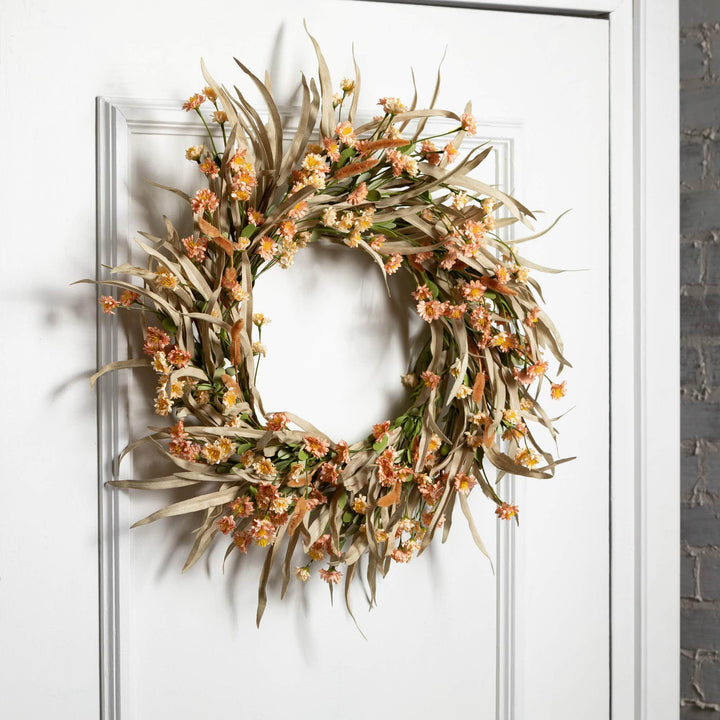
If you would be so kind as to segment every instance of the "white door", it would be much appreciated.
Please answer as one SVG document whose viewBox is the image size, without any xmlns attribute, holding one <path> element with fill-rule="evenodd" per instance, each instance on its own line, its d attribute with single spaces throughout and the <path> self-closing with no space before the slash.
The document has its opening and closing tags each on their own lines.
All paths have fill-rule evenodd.
<svg viewBox="0 0 720 720">
<path fill-rule="evenodd" d="M 575 272 L 538 277 L 575 369 L 567 372 L 569 397 L 559 405 L 560 453 L 579 458 L 559 468 L 553 481 L 503 479 L 502 491 L 520 505 L 520 525 L 500 524 L 482 495 L 471 496 L 474 517 L 494 560 L 496 574 L 475 547 L 459 511 L 448 540 L 405 567 L 396 567 L 379 588 L 379 607 L 366 613 L 362 591 L 352 598 L 365 641 L 346 614 L 342 599 L 331 608 L 325 585 L 295 586 L 281 602 L 278 583 L 271 583 L 269 605 L 260 630 L 255 629 L 256 588 L 262 557 L 231 557 L 222 575 L 222 544 L 187 574 L 180 573 L 198 517 L 169 520 L 129 531 L 128 525 L 169 501 L 159 494 L 105 490 L 105 702 L 120 718 L 209 717 L 231 712 L 243 718 L 308 717 L 360 720 L 380 711 L 401 718 L 570 718 L 582 706 L 585 719 L 609 717 L 608 230 L 608 36 L 606 20 L 371 3 L 311 3 L 298 11 L 293 3 L 274 2 L 273 10 L 227 49 L 259 73 L 269 68 L 277 96 L 292 106 L 299 70 L 315 74 L 311 43 L 301 29 L 304 16 L 322 47 L 336 82 L 352 73 L 351 42 L 363 75 L 359 112 L 371 117 L 379 96 L 412 97 L 411 67 L 415 70 L 421 101 L 431 97 L 437 66 L 447 46 L 438 106 L 460 109 L 471 98 L 481 137 L 496 147 L 481 176 L 509 190 L 540 214 L 539 228 L 567 209 L 572 210 L 547 236 L 522 248 L 525 255 L 539 263 Z M 388 299 L 374 266 L 350 251 L 310 248 L 289 271 L 273 270 L 257 285 L 255 307 L 273 319 L 262 337 L 270 351 L 258 378 L 266 406 L 291 408 L 334 437 L 354 440 L 390 415 L 402 394 L 399 377 L 407 368 L 405 299 Z M 103 150 L 119 159 L 117 261 L 130 257 L 128 241 L 140 230 L 160 233 L 163 213 L 178 219 L 183 207 L 170 195 L 146 186 L 144 178 L 193 190 L 196 172 L 183 162 L 183 150 L 199 136 L 182 111 L 139 100 L 106 102 L 102 107 L 108 119 L 115 110 L 126 119 Z M 113 394 L 120 412 L 120 439 L 140 437 L 155 420 L 147 411 L 147 386 L 123 376 Z M 160 467 L 151 455 L 138 454 L 121 468 L 120 477 L 143 477 Z M 213 44 L 211 72 L 226 85 L 243 81 Z M 188 95 L 204 84 L 197 71 L 182 79 Z M 158 76 L 157 95 L 167 92 Z"/>
<path fill-rule="evenodd" d="M 497 525 L 491 505 L 471 495 L 474 517 L 494 559 L 495 575 L 475 547 L 459 512 L 449 539 L 406 567 L 396 567 L 379 589 L 379 608 L 364 613 L 362 592 L 353 599 L 364 641 L 338 601 L 330 608 L 325 586 L 294 587 L 284 602 L 273 585 L 261 630 L 254 627 L 258 563 L 230 561 L 223 576 L 221 548 L 187 574 L 180 575 L 195 519 L 166 521 L 131 531 L 128 525 L 167 501 L 165 497 L 103 489 L 101 632 L 103 659 L 100 692 L 107 719 L 239 717 L 364 718 L 380 713 L 406 718 L 607 718 L 609 702 L 608 429 L 608 33 L 607 20 L 378 3 L 270 0 L 258 6 L 221 1 L 206 10 L 188 2 L 100 4 L 77 1 L 60 10 L 34 10 L 47 84 L 73 82 L 83 109 L 43 120 L 71 136 L 72 122 L 90 123 L 86 99 L 97 94 L 130 98 L 101 105 L 101 127 L 101 179 L 121 180 L 108 190 L 116 215 L 100 217 L 104 250 L 123 262 L 137 230 L 158 231 L 162 214 L 176 217 L 180 209 L 171 196 L 149 188 L 143 178 L 186 188 L 193 182 L 181 153 L 197 134 L 183 113 L 140 99 L 151 97 L 183 98 L 203 85 L 197 62 L 202 54 L 216 77 L 229 85 L 243 80 L 229 57 L 235 55 L 259 73 L 269 68 L 277 95 L 292 106 L 299 69 L 314 74 L 312 49 L 302 29 L 303 17 L 321 44 L 336 81 L 352 73 L 351 42 L 363 75 L 361 112 L 372 115 L 379 96 L 411 97 L 410 67 L 414 68 L 421 100 L 431 98 L 438 62 L 447 48 L 439 106 L 461 109 L 470 98 L 483 136 L 497 147 L 482 174 L 509 189 L 533 209 L 545 210 L 540 227 L 567 209 L 572 210 L 549 235 L 527 246 L 526 255 L 540 263 L 579 271 L 541 279 L 549 310 L 561 330 L 574 370 L 568 372 L 569 397 L 558 412 L 574 408 L 559 424 L 561 454 L 579 456 L 549 481 L 517 481 L 504 492 L 521 506 L 521 526 Z M 331 434 L 362 435 L 393 406 L 406 359 L 397 317 L 371 268 L 345 252 L 341 260 L 311 249 L 292 270 L 268 276 L 257 306 L 273 318 L 265 339 L 271 351 L 260 381 L 265 395 L 279 398 Z M 85 555 L 60 553 L 68 577 L 84 577 L 81 587 L 69 587 L 54 562 L 43 568 L 60 617 L 73 619 L 74 627 L 39 633 L 30 596 L 26 608 L 14 608 L 10 647 L 22 647 L 45 695 L 7 675 L 0 680 L 8 717 L 35 718 L 59 708 L 60 718 L 95 717 L 95 676 L 88 680 L 87 647 L 95 641 L 94 552 L 93 517 L 79 529 L 40 522 L 44 548 L 84 543 Z M 141 433 L 146 419 L 134 380 L 125 375 L 103 380 L 102 453 Z M 91 509 L 95 489 L 81 485 L 93 473 L 85 419 L 51 427 L 78 456 L 73 491 L 54 501 L 55 519 Z M 68 153 L 68 192 L 78 204 L 64 203 L 53 223 L 89 210 L 93 168 L 82 149 L 53 145 Z M 272 362 L 295 351 L 294 341 L 303 343 L 301 365 L 311 388 L 331 383 L 332 391 L 315 394 L 298 386 Z M 304 313 L 315 313 L 329 342 L 323 348 L 292 334 Z M 143 476 L 155 460 L 138 455 L 121 468 L 121 477 Z M 62 238 L 74 258 L 88 256 L 91 245 L 73 231 Z M 82 657 L 85 664 L 48 662 L 36 649 L 44 647 L 55 657 Z M 367 308 L 378 307 L 386 321 L 379 327 L 366 325 Z M 52 108 L 62 108 L 71 96 L 49 88 Z M 78 400 L 78 407 L 91 416 L 90 401 Z M 56 179 L 52 194 L 67 192 Z M 37 126 L 38 143 L 49 128 Z M 281 288 L 287 302 L 272 296 Z"/>
</svg>

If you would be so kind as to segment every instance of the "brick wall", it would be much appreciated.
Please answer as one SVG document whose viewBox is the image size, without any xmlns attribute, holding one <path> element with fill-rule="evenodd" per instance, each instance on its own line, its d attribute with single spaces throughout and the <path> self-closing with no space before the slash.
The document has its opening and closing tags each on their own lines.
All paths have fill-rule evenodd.
<svg viewBox="0 0 720 720">
<path fill-rule="evenodd" d="M 720 720 L 720 0 L 680 0 L 681 154 L 681 340 L 682 449 L 681 718 L 685 720 Z"/>
</svg>

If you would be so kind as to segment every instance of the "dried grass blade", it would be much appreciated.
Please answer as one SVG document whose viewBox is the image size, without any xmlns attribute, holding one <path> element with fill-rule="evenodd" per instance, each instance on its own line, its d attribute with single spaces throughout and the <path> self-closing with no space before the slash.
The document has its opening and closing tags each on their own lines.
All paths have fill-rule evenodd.
<svg viewBox="0 0 720 720">
<path fill-rule="evenodd" d="M 571 211 L 570 208 L 559 215 L 552 224 L 543 230 L 539 232 L 529 236 L 519 239 L 512 241 L 515 245 L 527 242 L 541 237 L 551 231 L 559 222 L 563 217 Z M 496 221 L 496 226 L 500 227 L 499 221 Z"/>
<path fill-rule="evenodd" d="M 108 372 L 119 369 L 146 367 L 151 367 L 151 364 L 149 360 L 141 359 L 129 359 L 125 360 L 112 362 L 102 367 L 99 371 L 92 375 L 89 381 L 91 386 L 93 388 L 98 379 Z"/>
<path fill-rule="evenodd" d="M 170 475 L 144 480 L 124 480 L 110 481 L 106 484 L 119 488 L 132 489 L 162 490 L 178 488 L 200 484 L 200 481 L 183 479 L 177 475 Z"/>
<path fill-rule="evenodd" d="M 318 69 L 322 102 L 322 112 L 320 124 L 320 132 L 323 137 L 331 137 L 334 130 L 335 120 L 335 116 L 332 99 L 333 95 L 332 82 L 328 66 L 316 40 L 310 33 L 307 27 L 307 23 L 303 21 L 305 29 L 313 44 L 318 62 Z"/>
<path fill-rule="evenodd" d="M 242 360 L 241 339 L 241 335 L 245 325 L 245 321 L 241 318 L 234 323 L 231 329 L 231 362 L 235 367 L 239 367 Z"/>
<path fill-rule="evenodd" d="M 281 599 L 284 598 L 288 588 L 291 576 L 290 569 L 292 562 L 292 558 L 300 536 L 300 533 L 294 533 L 289 537 L 285 556 L 282 568 L 282 577 L 283 579 L 281 591 Z"/>
<path fill-rule="evenodd" d="M 467 498 L 464 494 L 459 494 L 461 509 L 467 521 L 472 536 L 475 543 L 480 550 L 489 560 L 494 574 L 492 559 L 489 554 L 480 535 L 474 522 Z"/>
<path fill-rule="evenodd" d="M 429 107 L 433 108 L 437 100 L 439 93 L 441 82 L 441 69 L 445 59 L 447 51 L 446 47 L 438 67 L 435 86 L 432 99 Z M 416 141 L 424 129 L 427 119 L 425 118 L 419 122 L 412 140 Z"/>
<path fill-rule="evenodd" d="M 192 567 L 200 558 L 209 547 L 219 530 L 215 521 L 220 514 L 219 508 L 208 508 L 206 512 L 204 520 L 197 532 L 195 540 L 182 569 L 183 573 Z"/>
<path fill-rule="evenodd" d="M 409 111 L 414 111 L 416 107 L 418 98 L 418 94 L 415 74 L 413 68 L 411 68 L 411 75 L 413 87 L 413 98 L 409 106 Z M 399 129 L 401 135 L 411 120 L 406 120 L 402 122 Z"/>
<path fill-rule="evenodd" d="M 194 497 L 169 505 L 134 523 L 131 527 L 137 527 L 151 523 L 159 519 L 190 513 L 224 504 L 236 498 L 238 487 L 240 486 L 234 485 L 230 487 L 210 493 Z"/>
<path fill-rule="evenodd" d="M 277 179 L 282 159 L 283 128 L 280 114 L 271 92 L 269 88 L 241 62 L 235 57 L 235 61 L 238 65 L 253 82 L 259 90 L 268 109 L 270 118 L 270 125 L 274 142 L 274 150 L 272 167 L 275 178 Z M 269 133 L 268 140 L 270 140 Z"/>
<path fill-rule="evenodd" d="M 216 93 L 220 101 L 222 107 L 228 118 L 229 123 L 235 132 L 240 134 L 242 139 L 247 141 L 240 126 L 239 119 L 232 101 L 225 89 L 218 85 L 210 74 L 203 60 L 201 58 L 201 71 L 206 82 Z M 228 141 L 228 148 L 232 144 Z"/>
<path fill-rule="evenodd" d="M 167 186 L 145 179 L 145 182 L 153 186 L 170 192 L 180 197 L 190 204 L 191 200 L 190 196 L 177 188 Z"/>
<path fill-rule="evenodd" d="M 359 95 L 361 83 L 361 76 L 359 67 L 356 60 L 354 42 L 352 48 L 352 53 L 355 76 L 355 82 L 352 101 L 348 113 L 348 119 L 351 124 L 354 124 L 355 115 L 356 115 L 359 98 Z"/>
<path fill-rule="evenodd" d="M 307 511 L 307 501 L 303 496 L 297 500 L 294 511 L 291 515 L 287 526 L 289 535 L 293 535 L 304 518 Z"/>
<path fill-rule="evenodd" d="M 347 569 L 346 574 L 344 591 L 344 595 L 346 608 L 355 625 L 356 629 L 367 642 L 367 638 L 360 627 L 352 611 L 349 594 L 352 581 L 357 569 L 357 565 L 350 565 Z"/>
<path fill-rule="evenodd" d="M 377 506 L 385 508 L 400 502 L 402 486 L 400 482 L 396 482 L 392 490 L 377 501 Z"/>
<path fill-rule="evenodd" d="M 282 526 L 278 532 L 275 542 L 268 551 L 259 582 L 258 595 L 258 603 L 256 617 L 256 624 L 258 629 L 267 604 L 267 585 L 274 560 L 278 552 L 283 537 L 285 533 L 285 526 Z"/>
<path fill-rule="evenodd" d="M 284 157 L 278 178 L 278 185 L 282 185 L 287 179 L 294 165 L 299 163 L 316 122 L 319 105 L 319 97 L 315 91 L 311 97 L 310 90 L 304 75 L 302 75 L 302 86 L 303 98 L 301 111 L 297 129 L 293 140 Z"/>
</svg>

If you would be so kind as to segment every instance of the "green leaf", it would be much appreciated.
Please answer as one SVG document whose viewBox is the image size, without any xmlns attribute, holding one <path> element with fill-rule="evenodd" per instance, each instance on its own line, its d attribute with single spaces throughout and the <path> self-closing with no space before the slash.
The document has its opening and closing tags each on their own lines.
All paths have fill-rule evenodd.
<svg viewBox="0 0 720 720">
<path fill-rule="evenodd" d="M 177 326 L 167 317 L 163 317 L 161 321 L 162 326 L 168 333 L 172 335 L 176 335 L 177 331 Z"/>
<path fill-rule="evenodd" d="M 374 443 L 372 447 L 375 452 L 379 454 L 386 448 L 388 444 L 389 436 L 386 434 L 382 441 Z"/>
<path fill-rule="evenodd" d="M 249 224 L 241 231 L 241 237 L 250 238 L 258 228 L 254 224 Z"/>
<path fill-rule="evenodd" d="M 356 155 L 356 150 L 352 147 L 347 147 L 341 152 L 340 157 L 340 163 L 343 163 Z"/>
<path fill-rule="evenodd" d="M 434 298 L 437 298 L 440 292 L 438 287 L 435 283 L 428 279 L 426 283 L 432 294 Z"/>
<path fill-rule="evenodd" d="M 347 523 L 351 522 L 353 518 L 353 514 L 349 512 L 345 512 L 342 517 L 343 523 Z"/>
<path fill-rule="evenodd" d="M 306 450 L 302 449 L 301 449 L 298 454 L 298 459 L 303 462 L 306 461 L 309 457 L 309 455 Z"/>
<path fill-rule="evenodd" d="M 367 200 L 371 202 L 375 202 L 381 199 L 381 193 L 377 190 L 370 190 L 367 196 Z"/>
</svg>

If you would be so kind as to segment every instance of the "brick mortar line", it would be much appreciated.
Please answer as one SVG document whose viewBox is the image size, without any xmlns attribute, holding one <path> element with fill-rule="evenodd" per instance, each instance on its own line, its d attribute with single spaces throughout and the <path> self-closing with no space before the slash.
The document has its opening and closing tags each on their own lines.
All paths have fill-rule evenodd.
<svg viewBox="0 0 720 720">
<path fill-rule="evenodd" d="M 691 596 L 685 595 L 681 597 L 681 610 L 698 610 L 712 612 L 720 612 L 720 599 L 714 598 L 705 598 L 701 596 Z"/>
<path fill-rule="evenodd" d="M 698 230 L 688 233 L 682 233 L 680 236 L 680 240 L 681 244 L 699 243 L 708 244 L 716 243 L 720 241 L 720 227 L 712 226 L 704 230 Z"/>
<path fill-rule="evenodd" d="M 698 34 L 703 34 L 706 32 L 716 32 L 720 31 L 720 21 L 715 21 L 711 22 L 705 22 L 697 24 L 684 26 L 680 27 L 680 38 L 683 39 L 691 35 Z"/>
<path fill-rule="evenodd" d="M 681 196 L 690 196 L 720 190 L 720 176 L 714 175 L 701 178 L 703 179 L 688 182 L 681 182 Z M 704 150 L 707 144 L 707 141 L 703 140 L 702 145 Z M 703 172 L 706 168 L 706 164 L 703 160 Z M 712 167 L 712 172 L 716 169 Z"/>
<path fill-rule="evenodd" d="M 681 349 L 698 349 L 698 350 L 717 347 L 720 345 L 720 339 L 712 338 L 707 338 L 701 335 L 694 335 L 686 335 L 681 337 Z"/>
<path fill-rule="evenodd" d="M 681 449 L 685 456 L 704 456 L 707 454 L 715 455 L 720 453 L 720 441 L 712 439 L 702 438 L 694 438 L 681 441 Z"/>
<path fill-rule="evenodd" d="M 720 559 L 720 546 L 691 546 L 689 545 L 682 548 L 686 557 L 693 558 L 700 558 L 707 557 Z"/>
<path fill-rule="evenodd" d="M 686 285 L 681 287 L 681 298 L 704 301 L 715 298 L 720 297 L 720 285 L 705 286 L 699 283 L 697 284 Z M 701 331 L 697 333 L 683 333 L 680 338 L 707 337 L 708 341 L 711 339 Z"/>
<path fill-rule="evenodd" d="M 711 124 L 698 128 L 685 128 L 681 130 L 681 139 L 686 140 L 695 140 L 697 139 L 713 141 L 720 139 L 720 125 Z"/>
<path fill-rule="evenodd" d="M 720 712 L 720 704 L 712 703 L 708 703 L 701 700 L 694 699 L 690 699 L 682 698 L 680 703 L 682 707 L 694 706 L 702 710 L 712 710 Z"/>
<path fill-rule="evenodd" d="M 700 234 L 693 235 L 693 234 L 680 235 L 680 243 L 681 247 L 700 247 L 717 244 L 720 245 L 720 229 L 718 230 L 719 236 L 717 237 L 707 237 L 707 232 Z M 688 283 L 684 283 L 686 286 Z"/>
</svg>

